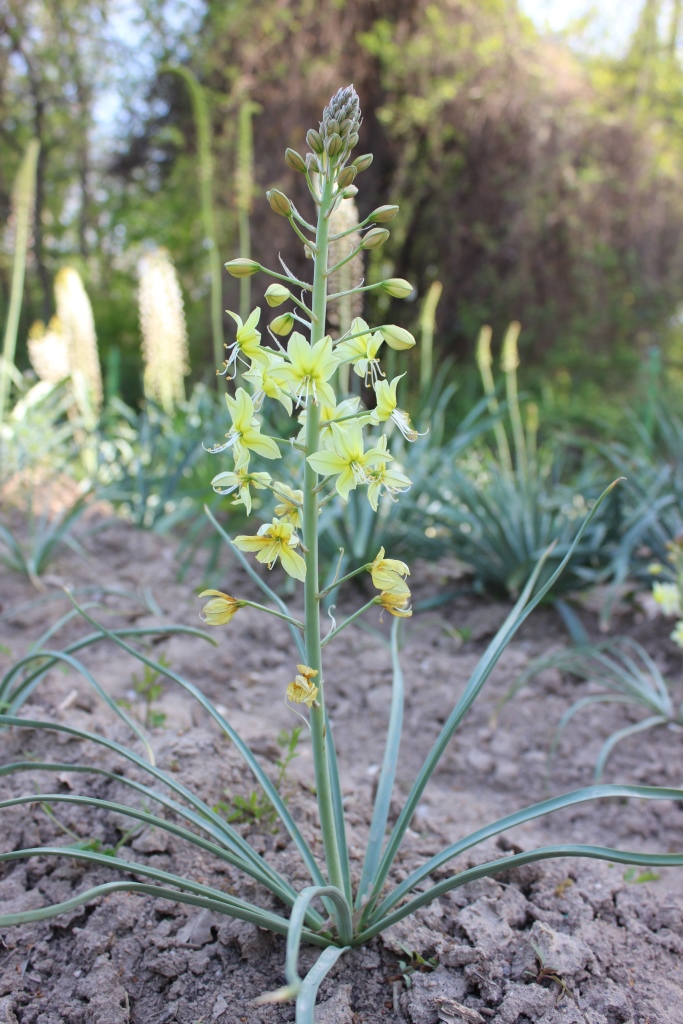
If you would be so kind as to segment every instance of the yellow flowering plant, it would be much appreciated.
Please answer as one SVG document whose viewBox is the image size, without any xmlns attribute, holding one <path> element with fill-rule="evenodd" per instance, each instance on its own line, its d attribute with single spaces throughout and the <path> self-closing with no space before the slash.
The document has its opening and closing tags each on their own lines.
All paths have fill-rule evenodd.
<svg viewBox="0 0 683 1024">
<path fill-rule="evenodd" d="M 45 847 L 0 854 L 0 862 L 40 854 L 71 857 L 121 871 L 121 880 L 96 886 L 60 904 L 0 916 L 0 927 L 56 916 L 110 891 L 125 890 L 173 899 L 226 914 L 286 936 L 286 987 L 264 997 L 264 1001 L 296 999 L 296 1024 L 313 1024 L 317 987 L 339 957 L 437 897 L 472 880 L 551 856 L 585 856 L 652 866 L 683 864 L 683 854 L 642 854 L 572 843 L 505 855 L 472 868 L 444 873 L 443 867 L 485 840 L 552 811 L 597 798 L 683 799 L 683 791 L 658 787 L 594 785 L 518 810 L 452 844 L 397 881 L 391 869 L 423 793 L 448 744 L 516 631 L 556 581 L 605 495 L 596 504 L 555 572 L 536 590 L 544 560 L 536 568 L 449 715 L 415 779 L 397 819 L 390 825 L 390 807 L 401 743 L 404 685 L 399 656 L 399 626 L 412 612 L 408 566 L 383 549 L 324 588 L 320 583 L 318 557 L 321 507 L 362 493 L 374 512 L 412 486 L 389 450 L 389 431 L 397 426 L 409 443 L 415 434 L 406 415 L 398 410 L 398 377 L 387 384 L 379 356 L 384 345 L 401 354 L 416 345 L 407 329 L 390 323 L 372 327 L 357 317 L 335 342 L 326 332 L 328 302 L 374 288 L 405 298 L 413 289 L 399 278 L 332 292 L 329 280 L 363 250 L 379 247 L 390 234 L 384 226 L 399 212 L 396 206 L 382 205 L 357 225 L 332 231 L 333 212 L 357 191 L 355 180 L 372 162 L 370 154 L 352 158 L 362 124 L 358 96 L 351 85 L 338 91 L 324 110 L 321 124 L 307 133 L 308 155 L 287 150 L 287 166 L 305 177 L 315 215 L 311 224 L 281 190 L 270 190 L 267 198 L 274 213 L 287 219 L 313 264 L 313 282 L 267 269 L 247 256 L 229 262 L 226 269 L 241 281 L 263 271 L 274 280 L 265 293 L 267 306 L 294 305 L 270 324 L 272 345 L 263 346 L 257 309 L 245 318 L 232 314 L 238 329 L 221 372 L 229 380 L 240 366 L 243 385 L 225 397 L 230 419 L 225 441 L 209 450 L 223 461 L 212 486 L 250 510 L 250 487 L 272 490 L 277 505 L 273 519 L 252 533 L 231 538 L 209 511 L 209 518 L 266 597 L 263 606 L 216 590 L 204 591 L 204 621 L 211 626 L 237 628 L 232 620 L 246 604 L 287 621 L 296 649 L 297 670 L 284 695 L 305 719 L 310 730 L 322 855 L 306 841 L 276 786 L 223 712 L 186 678 L 135 648 L 127 631 L 107 629 L 84 607 L 79 612 L 94 627 L 95 642 L 106 638 L 190 693 L 237 749 L 274 808 L 312 882 L 299 891 L 234 828 L 172 774 L 156 766 L 148 741 L 143 757 L 106 738 L 52 722 L 27 721 L 16 715 L 22 698 L 55 663 L 67 660 L 102 695 L 103 691 L 71 650 L 58 654 L 37 650 L 0 680 L 0 698 L 7 706 L 0 723 L 56 730 L 101 745 L 147 774 L 148 785 L 132 778 L 129 784 L 144 798 L 139 807 L 71 793 L 28 795 L 4 801 L 0 808 L 39 801 L 81 803 L 112 810 L 171 833 L 223 859 L 269 891 L 278 903 L 270 910 L 201 882 L 95 851 Z M 352 870 L 333 729 L 326 708 L 326 691 L 335 681 L 324 674 L 323 650 L 356 619 L 369 612 L 390 615 L 393 682 L 387 734 L 364 857 Z M 376 593 L 338 625 L 321 635 L 322 601 L 355 576 L 368 573 Z M 247 556 L 302 583 L 304 615 L 300 622 Z M 291 408 L 294 419 L 289 437 L 270 437 L 261 411 L 269 401 Z M 362 399 L 339 393 L 340 366 L 351 365 L 364 384 Z M 301 463 L 299 477 L 279 481 L 276 469 L 287 444 Z M 301 941 L 323 948 L 320 957 L 304 979 L 297 972 Z M 82 769 L 44 762 L 34 767 L 62 772 Z M 252 470 L 252 457 L 268 459 L 270 472 Z M 29 770 L 24 764 L 4 767 L 3 772 Z"/>
</svg>

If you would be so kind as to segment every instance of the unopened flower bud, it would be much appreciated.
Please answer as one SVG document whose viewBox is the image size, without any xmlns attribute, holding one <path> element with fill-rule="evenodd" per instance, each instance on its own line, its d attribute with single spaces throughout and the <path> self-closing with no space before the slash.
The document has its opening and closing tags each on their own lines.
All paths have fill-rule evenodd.
<svg viewBox="0 0 683 1024">
<path fill-rule="evenodd" d="M 342 189 L 352 184 L 358 172 L 354 166 L 350 165 L 345 168 L 339 175 L 337 181 L 339 189 Z"/>
<path fill-rule="evenodd" d="M 277 307 L 291 297 L 289 289 L 283 285 L 278 283 L 272 283 L 265 292 L 265 297 L 267 304 L 271 307 Z"/>
<path fill-rule="evenodd" d="M 306 173 L 306 163 L 299 153 L 288 147 L 285 154 L 285 161 L 290 168 L 301 173 Z"/>
<path fill-rule="evenodd" d="M 337 133 L 328 135 L 325 141 L 325 148 L 330 158 L 333 158 L 339 154 L 344 147 L 341 137 Z"/>
<path fill-rule="evenodd" d="M 383 228 L 373 228 L 365 234 L 361 243 L 361 249 L 368 250 L 378 248 L 386 242 L 390 234 L 388 230 Z"/>
<path fill-rule="evenodd" d="M 270 206 L 273 211 L 280 215 L 287 217 L 291 216 L 291 202 L 283 193 L 276 189 L 271 189 L 266 194 Z"/>
<path fill-rule="evenodd" d="M 252 276 L 261 269 L 260 264 L 253 260 L 245 258 L 238 258 L 226 263 L 225 267 L 229 274 L 236 278 L 244 278 Z"/>
<path fill-rule="evenodd" d="M 359 135 L 355 132 L 348 137 L 347 144 L 349 149 L 353 149 L 358 143 L 359 139 Z"/>
<path fill-rule="evenodd" d="M 354 185 L 349 185 L 343 190 L 342 195 L 343 199 L 354 198 L 358 193 L 358 188 Z"/>
<path fill-rule="evenodd" d="M 324 144 L 319 132 L 314 129 L 310 129 L 307 133 L 306 139 L 309 146 L 315 153 L 320 154 L 324 151 Z"/>
<path fill-rule="evenodd" d="M 376 209 L 369 217 L 369 221 L 376 223 L 385 223 L 393 219 L 399 211 L 399 207 L 395 205 L 385 205 Z"/>
<path fill-rule="evenodd" d="M 389 347 L 397 351 L 403 351 L 412 348 L 416 343 L 414 336 L 406 330 L 395 325 L 383 325 L 379 329 L 382 336 Z"/>
<path fill-rule="evenodd" d="M 353 164 L 359 173 L 369 168 L 373 160 L 373 154 L 364 154 L 357 157 L 353 162 Z"/>
<path fill-rule="evenodd" d="M 380 287 L 391 296 L 395 298 L 402 299 L 407 298 L 413 291 L 413 286 L 407 280 L 398 278 L 393 278 L 382 281 Z"/>
<path fill-rule="evenodd" d="M 290 313 L 284 313 L 273 320 L 270 325 L 270 330 L 275 334 L 279 336 L 286 336 L 292 331 L 294 324 L 294 316 Z"/>
<path fill-rule="evenodd" d="M 340 134 L 340 126 L 338 122 L 333 118 L 327 123 L 326 127 L 328 136 L 334 134 Z"/>
</svg>

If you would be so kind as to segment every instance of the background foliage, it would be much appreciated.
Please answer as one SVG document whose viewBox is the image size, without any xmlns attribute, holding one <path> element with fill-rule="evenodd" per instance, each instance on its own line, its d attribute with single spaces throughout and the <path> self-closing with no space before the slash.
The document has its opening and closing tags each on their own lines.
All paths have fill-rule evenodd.
<svg viewBox="0 0 683 1024">
<path fill-rule="evenodd" d="M 283 6 L 267 0 L 231 0 L 227 3 L 142 0 L 123 8 L 114 0 L 8 0 L 0 19 L 0 218 L 8 220 L 13 176 L 30 137 L 41 140 L 32 251 L 18 352 L 25 362 L 25 336 L 33 318 L 50 319 L 53 276 L 66 261 L 78 266 L 92 299 L 103 361 L 114 367 L 113 350 L 122 353 L 122 395 L 131 402 L 139 396 L 139 335 L 135 302 L 137 260 L 153 244 L 167 246 L 182 278 L 195 379 L 211 374 L 210 276 L 197 192 L 197 137 L 188 90 L 167 64 L 185 63 L 208 90 L 214 140 L 216 224 L 219 250 L 224 261 L 237 253 L 236 180 L 239 108 L 249 99 L 254 118 L 253 255 L 257 260 L 274 244 L 296 270 L 301 258 L 282 224 L 269 223 L 264 188 L 282 185 L 297 202 L 300 184 L 281 162 L 283 143 L 300 148 L 305 129 L 340 82 L 354 81 L 364 103 L 361 147 L 376 154 L 360 200 L 362 217 L 385 195 L 403 206 L 399 229 L 368 269 L 370 279 L 388 270 L 414 281 L 421 296 L 433 279 L 445 282 L 437 317 L 437 346 L 467 366 L 482 321 L 501 329 L 512 319 L 521 319 L 524 362 L 550 372 L 557 387 L 570 380 L 591 400 L 597 385 L 628 387 L 644 349 L 656 342 L 674 363 L 680 360 L 679 295 L 683 273 L 679 27 L 680 0 L 646 0 L 627 52 L 619 57 L 586 56 L 562 39 L 543 37 L 511 0 L 296 0 Z M 0 300 L 6 306 L 10 283 L 11 219 L 1 249 Z M 224 304 L 238 309 L 237 285 L 224 279 Z M 367 302 L 367 315 L 391 315 Z"/>
</svg>

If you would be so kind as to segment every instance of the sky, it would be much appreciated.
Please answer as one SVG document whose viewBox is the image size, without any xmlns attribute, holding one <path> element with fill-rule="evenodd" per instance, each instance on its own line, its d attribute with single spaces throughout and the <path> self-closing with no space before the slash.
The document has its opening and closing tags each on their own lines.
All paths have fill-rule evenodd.
<svg viewBox="0 0 683 1024">
<path fill-rule="evenodd" d="M 571 25 L 590 15 L 582 43 L 585 48 L 607 52 L 614 55 L 622 54 L 635 25 L 644 0 L 518 0 L 520 8 L 534 21 L 539 28 L 561 33 Z"/>
<path fill-rule="evenodd" d="M 576 49 L 605 52 L 616 56 L 623 52 L 633 31 L 643 0 L 518 0 L 519 6 L 534 22 L 540 30 L 560 34 L 570 30 L 570 42 Z M 95 110 L 97 131 L 107 136 L 123 110 L 122 99 L 115 81 L 101 91 Z M 111 26 L 114 38 L 118 37 L 122 42 L 129 43 L 139 30 L 135 24 L 139 8 L 139 0 L 116 0 Z M 170 0 L 165 6 L 165 22 L 171 32 L 192 23 L 201 0 Z M 143 82 L 146 70 L 151 73 L 154 64 L 153 55 L 143 46 L 137 52 L 135 69 L 128 68 L 122 73 L 129 78 L 132 73 Z M 586 22 L 580 32 L 575 31 L 583 18 Z"/>
</svg>

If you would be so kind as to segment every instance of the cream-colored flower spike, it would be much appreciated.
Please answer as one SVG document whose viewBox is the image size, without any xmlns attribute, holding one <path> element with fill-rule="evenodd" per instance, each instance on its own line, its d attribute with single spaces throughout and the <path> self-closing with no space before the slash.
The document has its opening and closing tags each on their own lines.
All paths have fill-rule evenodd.
<svg viewBox="0 0 683 1024">
<path fill-rule="evenodd" d="M 94 320 L 92 308 L 79 273 L 73 267 L 65 267 L 56 275 L 54 287 L 58 320 L 61 325 L 68 349 L 68 354 L 71 377 L 80 376 L 87 385 L 90 401 L 95 409 L 100 409 L 103 395 L 102 382 Z"/>
<path fill-rule="evenodd" d="M 70 370 L 68 346 L 61 324 L 57 317 L 53 317 L 47 326 L 41 321 L 37 321 L 30 327 L 27 345 L 30 362 L 40 380 L 45 381 L 51 384 L 56 384 L 70 376 Z"/>
<path fill-rule="evenodd" d="M 188 342 L 182 294 L 174 266 L 167 250 L 161 248 L 143 258 L 140 263 L 139 310 L 145 365 L 143 382 L 145 395 L 162 406 L 170 416 L 185 397 L 184 376 L 189 373 Z"/>
</svg>

